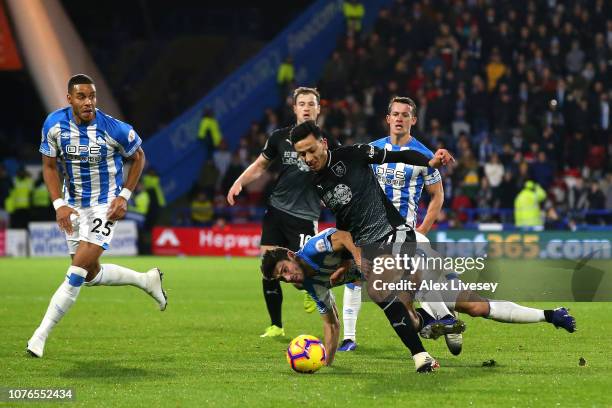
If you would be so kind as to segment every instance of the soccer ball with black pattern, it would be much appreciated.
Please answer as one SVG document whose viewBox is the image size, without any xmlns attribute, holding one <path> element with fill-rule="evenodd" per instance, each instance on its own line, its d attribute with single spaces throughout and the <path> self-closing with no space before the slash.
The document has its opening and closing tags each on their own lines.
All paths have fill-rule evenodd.
<svg viewBox="0 0 612 408">
<path fill-rule="evenodd" d="M 325 364 L 326 358 L 326 351 L 324 346 L 320 340 L 317 337 L 309 335 L 300 335 L 292 340 L 288 346 L 286 354 L 287 360 L 293 370 L 299 373 L 313 373 L 320 369 Z"/>
</svg>

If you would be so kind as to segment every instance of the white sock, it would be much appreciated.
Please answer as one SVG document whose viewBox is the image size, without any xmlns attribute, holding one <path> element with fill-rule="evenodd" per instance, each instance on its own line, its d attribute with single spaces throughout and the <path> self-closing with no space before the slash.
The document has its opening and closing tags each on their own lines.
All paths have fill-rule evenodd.
<svg viewBox="0 0 612 408">
<path fill-rule="evenodd" d="M 105 286 L 117 286 L 130 285 L 138 287 L 146 291 L 147 278 L 145 273 L 141 273 L 118 265 L 110 264 L 102 264 L 99 272 L 94 279 L 87 283 L 88 286 L 94 286 L 98 285 Z"/>
<path fill-rule="evenodd" d="M 67 271 L 67 275 L 65 280 L 56 291 L 51 300 L 47 310 L 39 327 L 35 332 L 35 335 L 45 340 L 53 328 L 69 310 L 76 300 L 87 274 L 86 270 L 82 268 L 74 266 L 70 266 Z"/>
<path fill-rule="evenodd" d="M 420 304 L 423 309 L 429 314 L 436 319 L 440 319 L 448 315 L 453 315 L 445 303 L 441 301 L 430 302 L 428 301 L 421 301 Z M 431 293 L 429 296 L 431 297 Z"/>
<path fill-rule="evenodd" d="M 354 285 L 352 290 L 348 285 L 345 285 L 343 299 L 343 317 L 344 339 L 350 339 L 356 342 L 356 326 L 357 320 L 361 306 L 361 286 Z"/>
<path fill-rule="evenodd" d="M 514 323 L 533 323 L 545 321 L 545 315 L 543 310 L 521 306 L 512 302 L 500 300 L 489 300 L 489 305 L 490 309 L 488 318 L 501 322 Z"/>
</svg>

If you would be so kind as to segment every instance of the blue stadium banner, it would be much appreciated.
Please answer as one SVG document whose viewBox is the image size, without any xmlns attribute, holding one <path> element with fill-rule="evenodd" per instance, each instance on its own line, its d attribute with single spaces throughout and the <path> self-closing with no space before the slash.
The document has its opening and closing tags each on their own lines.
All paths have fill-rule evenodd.
<svg viewBox="0 0 612 408">
<path fill-rule="evenodd" d="M 327 60 L 336 47 L 338 38 L 345 30 L 342 0 L 319 0 L 294 21 L 258 54 L 228 77 L 195 105 L 177 118 L 167 127 L 156 134 L 144 144 L 147 160 L 161 176 L 162 186 L 169 202 L 186 193 L 197 179 L 204 160 L 204 148 L 197 140 L 198 127 L 204 108 L 209 107 L 213 109 L 220 124 L 224 139 L 232 150 L 237 147 L 241 136 L 245 134 L 252 122 L 260 120 L 266 108 L 279 106 L 280 101 L 276 84 L 276 75 L 279 66 L 288 56 L 292 56 L 295 68 L 296 83 L 301 86 L 312 86 L 319 77 Z M 380 8 L 388 4 L 392 0 L 362 0 L 367 12 L 363 22 L 365 30 L 373 24 Z"/>
</svg>

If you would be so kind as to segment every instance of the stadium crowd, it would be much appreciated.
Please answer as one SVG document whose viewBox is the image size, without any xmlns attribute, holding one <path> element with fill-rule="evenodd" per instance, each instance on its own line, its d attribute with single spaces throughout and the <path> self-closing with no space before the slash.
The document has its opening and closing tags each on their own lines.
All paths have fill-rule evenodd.
<svg viewBox="0 0 612 408">
<path fill-rule="evenodd" d="M 394 95 L 411 96 L 418 105 L 417 131 L 412 134 L 432 149 L 444 147 L 456 154 L 457 166 L 444 171 L 445 209 L 439 221 L 442 225 L 454 226 L 473 221 L 495 221 L 512 222 L 514 202 L 527 180 L 532 180 L 547 193 L 543 205 L 547 228 L 572 228 L 581 223 L 612 224 L 608 210 L 612 209 L 611 123 L 612 73 L 612 10 L 605 1 L 510 1 L 498 2 L 445 0 L 412 2 L 395 0 L 390 7 L 381 10 L 372 32 L 366 34 L 349 30 L 326 65 L 318 86 L 323 98 L 319 122 L 327 132 L 345 144 L 367 143 L 388 133 L 384 120 L 389 99 Z M 205 167 L 199 187 L 220 197 L 214 202 L 219 217 L 249 218 L 248 210 L 230 214 L 223 207 L 223 194 L 235 178 L 260 152 L 270 131 L 293 122 L 290 96 L 279 110 L 268 109 L 261 123 L 253 123 L 236 151 L 230 152 L 221 144 Z M 242 204 L 260 204 L 271 180 L 263 180 L 250 188 Z M 216 184 L 210 171 L 219 175 Z"/>
<path fill-rule="evenodd" d="M 595 225 L 612 224 L 612 111 L 612 7 L 603 0 L 573 1 L 545 1 L 424 0 L 416 1 L 394 0 L 390 6 L 380 11 L 373 30 L 366 32 L 359 31 L 360 24 L 350 24 L 322 73 L 318 86 L 322 96 L 319 123 L 327 133 L 345 144 L 367 143 L 387 134 L 385 119 L 388 100 L 394 95 L 408 96 L 416 101 L 418 120 L 412 134 L 432 149 L 445 147 L 455 154 L 458 164 L 443 171 L 445 203 L 438 223 L 439 227 L 455 227 L 478 221 L 499 221 L 512 224 L 515 199 L 531 179 L 546 192 L 542 205 L 546 226 L 550 228 L 573 228 L 582 223 Z M 261 179 L 249 185 L 236 207 L 228 207 L 224 197 L 235 178 L 259 155 L 267 137 L 273 130 L 293 123 L 291 91 L 297 85 L 284 74 L 282 87 L 279 74 L 279 89 L 286 97 L 283 106 L 269 108 L 260 122 L 253 123 L 235 151 L 230 151 L 218 133 L 210 157 L 201 170 L 199 181 L 188 198 L 189 208 L 173 220 L 178 223 L 210 225 L 218 219 L 236 222 L 260 220 L 262 207 L 274 181 L 274 173 L 265 172 Z M 11 179 L 0 167 L 0 201 L 6 209 L 15 204 L 5 202 L 19 180 Z M 33 157 L 6 150 L 2 157 L 37 158 L 35 149 L 19 149 L 18 144 L 5 143 Z M 294 67 L 282 66 L 284 72 L 293 72 Z M 423 212 L 426 207 L 426 198 L 420 205 Z"/>
</svg>

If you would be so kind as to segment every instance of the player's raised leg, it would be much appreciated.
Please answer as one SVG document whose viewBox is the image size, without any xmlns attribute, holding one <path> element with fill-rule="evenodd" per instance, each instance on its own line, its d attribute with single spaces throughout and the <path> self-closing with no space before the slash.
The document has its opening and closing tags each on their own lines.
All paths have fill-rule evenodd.
<svg viewBox="0 0 612 408">
<path fill-rule="evenodd" d="M 143 273 L 135 271 L 125 267 L 113 264 L 101 264 L 99 271 L 93 280 L 84 283 L 88 286 L 123 286 L 128 285 L 137 287 L 141 289 L 151 296 L 158 304 L 161 311 L 165 310 L 167 306 L 167 295 L 162 286 L 163 274 L 158 268 L 153 268 L 148 271 Z"/>
</svg>

